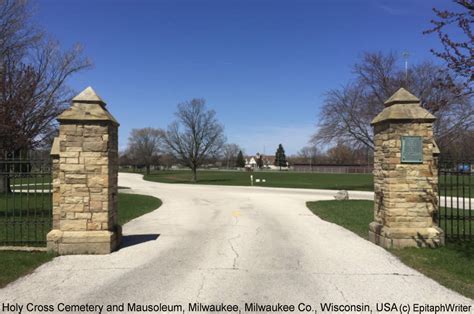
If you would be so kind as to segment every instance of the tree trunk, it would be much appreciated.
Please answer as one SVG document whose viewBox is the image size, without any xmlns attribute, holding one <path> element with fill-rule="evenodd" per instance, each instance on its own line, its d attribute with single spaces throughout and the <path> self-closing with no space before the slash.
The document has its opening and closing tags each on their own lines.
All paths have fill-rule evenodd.
<svg viewBox="0 0 474 314">
<path fill-rule="evenodd" d="M 195 184 L 197 181 L 197 170 L 196 168 L 192 168 L 193 177 L 192 180 Z"/>
<path fill-rule="evenodd" d="M 150 175 L 150 171 L 151 173 L 150 169 L 150 165 L 146 165 L 146 174 L 149 175 Z"/>
<path fill-rule="evenodd" d="M 1 175 L 0 178 L 0 195 L 2 194 L 11 193 L 10 181 L 8 176 Z"/>
</svg>

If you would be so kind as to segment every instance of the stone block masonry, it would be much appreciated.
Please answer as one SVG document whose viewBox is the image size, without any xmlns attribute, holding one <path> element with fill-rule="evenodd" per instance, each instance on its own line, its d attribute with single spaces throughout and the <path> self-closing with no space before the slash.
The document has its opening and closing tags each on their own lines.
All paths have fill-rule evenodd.
<svg viewBox="0 0 474 314">
<path fill-rule="evenodd" d="M 437 156 L 439 152 L 433 137 L 433 123 L 436 118 L 420 106 L 420 101 L 406 90 L 400 89 L 385 103 L 386 107 L 373 121 L 375 149 L 374 156 L 374 220 L 369 226 L 369 240 L 387 248 L 412 246 L 425 247 L 436 247 L 444 244 L 444 233 L 434 222 L 434 218 L 438 210 L 438 193 Z M 421 145 L 411 149 L 421 154 L 421 160 L 402 161 L 402 154 L 413 153 L 402 150 L 402 137 L 421 137 Z"/>
<path fill-rule="evenodd" d="M 121 236 L 121 228 L 117 225 L 118 161 L 118 123 L 107 110 L 104 102 L 95 92 L 90 86 L 72 100 L 72 106 L 57 118 L 60 124 L 58 137 L 54 141 L 51 153 L 53 160 L 53 230 L 47 235 L 48 249 L 62 255 L 67 254 L 106 254 L 111 252 L 118 246 Z"/>
</svg>

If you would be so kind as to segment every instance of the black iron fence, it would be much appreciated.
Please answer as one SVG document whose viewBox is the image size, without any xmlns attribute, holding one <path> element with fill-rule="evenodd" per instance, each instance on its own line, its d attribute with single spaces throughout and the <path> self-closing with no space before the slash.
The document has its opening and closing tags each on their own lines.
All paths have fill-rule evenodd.
<svg viewBox="0 0 474 314">
<path fill-rule="evenodd" d="M 439 195 L 439 210 L 437 219 L 440 227 L 444 230 L 447 240 L 474 240 L 474 177 L 474 162 L 469 162 L 465 161 L 461 162 L 443 160 L 438 163 L 439 185 L 438 189 Z"/>
<path fill-rule="evenodd" d="M 0 246 L 42 246 L 46 244 L 46 234 L 51 230 L 52 212 L 51 175 L 51 162 L 48 151 L 32 151 L 30 152 L 0 152 Z"/>
</svg>

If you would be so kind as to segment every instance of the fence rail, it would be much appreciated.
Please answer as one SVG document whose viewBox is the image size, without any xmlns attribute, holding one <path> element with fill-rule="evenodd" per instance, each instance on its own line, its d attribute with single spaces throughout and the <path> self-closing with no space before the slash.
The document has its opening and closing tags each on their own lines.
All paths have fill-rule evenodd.
<svg viewBox="0 0 474 314">
<path fill-rule="evenodd" d="M 42 151 L 31 151 L 29 152 L 2 152 L 0 155 L 0 246 L 44 246 L 46 243 L 46 235 L 51 229 L 52 200 L 51 189 L 51 162 L 48 152 Z"/>
<path fill-rule="evenodd" d="M 322 173 L 326 173 L 349 174 L 370 174 L 374 171 L 372 166 L 349 166 L 339 165 L 329 166 L 331 165 L 323 166 L 295 165 L 290 167 L 289 171 L 294 172 L 303 172 Z"/>
<path fill-rule="evenodd" d="M 470 161 L 461 161 L 443 160 L 438 163 L 438 172 L 439 178 L 438 182 L 439 202 L 439 208 L 437 220 L 441 228 L 443 229 L 448 240 L 474 240 L 474 210 L 472 197 L 474 197 L 474 173 L 473 168 L 474 162 Z"/>
</svg>

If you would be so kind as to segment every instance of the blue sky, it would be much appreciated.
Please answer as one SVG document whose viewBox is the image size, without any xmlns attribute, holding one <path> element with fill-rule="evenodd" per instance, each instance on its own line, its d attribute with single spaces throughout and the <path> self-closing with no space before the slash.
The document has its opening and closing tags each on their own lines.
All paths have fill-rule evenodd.
<svg viewBox="0 0 474 314">
<path fill-rule="evenodd" d="M 333 0 L 329 1 L 291 0 L 286 1 L 270 0 L 107 0 L 46 0 L 37 2 L 35 19 L 41 25 L 66 48 L 78 42 L 84 46 L 85 54 L 94 61 L 94 68 L 77 75 L 69 81 L 69 85 L 78 92 L 91 85 L 107 103 L 110 111 L 120 122 L 120 147 L 125 148 L 130 129 L 150 126 L 165 128 L 173 119 L 177 103 L 196 97 L 205 98 L 210 108 L 216 110 L 218 119 L 224 124 L 228 141 L 241 145 L 249 155 L 264 151 L 272 155 L 280 142 L 289 154 L 295 153 L 305 145 L 315 130 L 325 91 L 345 84 L 352 78 L 351 67 L 364 51 L 410 51 L 410 62 L 434 58 L 428 49 L 440 47 L 436 36 L 421 35 L 433 17 L 431 7 L 454 8 L 454 4 L 447 0 L 399 0 L 395 1 L 373 0 Z"/>
</svg>

